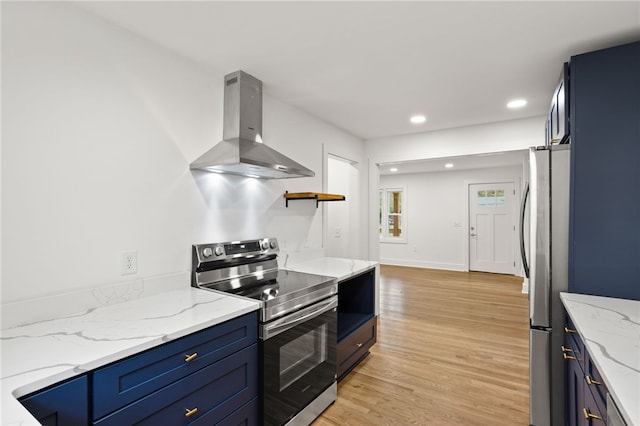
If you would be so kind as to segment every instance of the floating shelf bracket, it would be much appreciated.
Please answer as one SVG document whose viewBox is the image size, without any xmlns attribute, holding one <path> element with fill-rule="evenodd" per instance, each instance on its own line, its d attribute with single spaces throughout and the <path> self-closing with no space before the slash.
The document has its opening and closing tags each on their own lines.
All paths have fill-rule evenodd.
<svg viewBox="0 0 640 426">
<path fill-rule="evenodd" d="M 293 200 L 314 199 L 316 200 L 316 209 L 320 202 L 333 201 L 343 201 L 347 198 L 343 195 L 309 192 L 289 193 L 287 190 L 284 195 L 286 208 L 288 208 L 289 200 Z"/>
</svg>

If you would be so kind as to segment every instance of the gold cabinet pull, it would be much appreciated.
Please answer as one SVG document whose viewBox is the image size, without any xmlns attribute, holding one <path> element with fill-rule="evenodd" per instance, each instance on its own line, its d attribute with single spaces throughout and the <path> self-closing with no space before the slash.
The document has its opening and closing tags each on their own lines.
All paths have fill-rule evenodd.
<svg viewBox="0 0 640 426">
<path fill-rule="evenodd" d="M 198 356 L 198 353 L 196 352 L 190 355 L 188 353 L 185 358 L 185 362 L 188 362 L 194 359 Z"/>
<path fill-rule="evenodd" d="M 568 356 L 566 352 L 563 352 L 563 358 L 566 360 L 575 360 L 576 358 L 576 357 L 569 355 Z"/>
<path fill-rule="evenodd" d="M 192 408 L 194 409 L 189 409 L 187 408 L 185 413 L 185 417 L 189 417 L 197 413 L 198 409 L 197 407 Z"/>
<path fill-rule="evenodd" d="M 590 413 L 587 408 L 583 408 L 583 412 L 585 417 L 585 419 L 589 420 L 590 419 L 602 420 L 602 417 L 599 416 L 594 414 Z"/>
<path fill-rule="evenodd" d="M 590 385 L 601 385 L 602 383 L 598 381 L 594 380 L 588 375 L 586 377 L 587 384 Z"/>
<path fill-rule="evenodd" d="M 564 329 L 565 332 L 568 333 L 576 333 L 576 330 L 572 329 L 569 329 L 569 328 L 565 326 Z"/>
<path fill-rule="evenodd" d="M 572 352 L 574 351 L 570 348 L 568 348 L 563 345 L 561 346 L 562 350 L 563 353 L 568 352 Z"/>
<path fill-rule="evenodd" d="M 359 348 L 361 348 L 363 345 L 363 343 L 358 343 L 355 345 Z"/>
</svg>

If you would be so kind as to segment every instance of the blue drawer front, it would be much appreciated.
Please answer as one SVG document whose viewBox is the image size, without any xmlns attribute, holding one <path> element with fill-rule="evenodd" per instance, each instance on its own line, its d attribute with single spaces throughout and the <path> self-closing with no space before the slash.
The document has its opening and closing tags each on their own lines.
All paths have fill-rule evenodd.
<svg viewBox="0 0 640 426">
<path fill-rule="evenodd" d="M 94 423 L 101 426 L 110 425 L 118 426 L 129 425 L 212 425 L 218 423 L 242 408 L 246 403 L 257 397 L 258 382 L 257 371 L 257 343 L 235 354 L 208 366 L 195 373 L 172 384 Z M 184 415 L 187 409 L 192 410 L 196 408 L 197 412 L 188 417 Z"/>
<path fill-rule="evenodd" d="M 27 410 L 44 426 L 77 426 L 81 425 L 86 426 L 88 423 L 88 382 L 86 376 L 82 376 L 20 400 Z"/>
<path fill-rule="evenodd" d="M 93 374 L 93 418 L 98 419 L 112 412 L 171 384 L 239 350 L 257 342 L 257 312 L 245 315 L 133 356 L 127 359 L 97 370 Z M 189 362 L 185 361 L 186 357 L 195 353 L 199 354 Z"/>
<path fill-rule="evenodd" d="M 216 426 L 258 426 L 259 414 L 259 402 L 257 397 L 218 423 L 216 423 Z"/>
</svg>

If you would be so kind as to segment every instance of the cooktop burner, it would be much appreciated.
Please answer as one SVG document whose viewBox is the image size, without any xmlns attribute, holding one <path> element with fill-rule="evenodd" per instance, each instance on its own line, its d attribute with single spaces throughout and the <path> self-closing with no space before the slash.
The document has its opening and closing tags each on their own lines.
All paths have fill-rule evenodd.
<svg viewBox="0 0 640 426">
<path fill-rule="evenodd" d="M 220 291 L 238 296 L 254 299 L 262 302 L 261 319 L 265 322 L 302 308 L 337 293 L 337 283 L 335 278 L 280 269 L 277 265 L 277 257 L 279 250 L 277 240 L 273 238 L 266 239 L 197 245 L 193 245 L 192 286 L 209 290 Z"/>
</svg>

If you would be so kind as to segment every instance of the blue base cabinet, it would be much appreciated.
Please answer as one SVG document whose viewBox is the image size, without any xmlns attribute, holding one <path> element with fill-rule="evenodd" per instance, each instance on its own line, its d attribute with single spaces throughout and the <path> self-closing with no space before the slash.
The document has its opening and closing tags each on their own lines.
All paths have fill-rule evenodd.
<svg viewBox="0 0 640 426">
<path fill-rule="evenodd" d="M 257 313 L 254 312 L 182 338 L 99 369 L 93 372 L 93 420 L 95 425 L 124 425 L 129 424 L 152 425 L 164 424 L 179 425 L 212 425 L 227 421 L 227 417 L 250 412 L 241 408 L 258 397 L 258 384 Z M 250 423 L 258 418 L 257 409 L 248 418 Z"/>
<path fill-rule="evenodd" d="M 37 420 L 44 426 L 85 426 L 89 424 L 88 407 L 88 383 L 87 376 L 81 376 L 24 398 L 19 401 L 32 413 Z"/>
<path fill-rule="evenodd" d="M 595 426 L 606 425 L 606 397 L 608 390 L 575 328 L 568 317 L 567 319 L 564 343 L 561 348 L 564 358 L 567 363 L 565 372 L 566 398 L 566 426 Z"/>
<path fill-rule="evenodd" d="M 341 380 L 352 370 L 369 354 L 369 350 L 377 340 L 377 318 L 375 314 L 375 269 L 371 269 L 361 274 L 339 282 L 338 287 L 337 353 L 337 379 Z"/>
<path fill-rule="evenodd" d="M 126 425 L 259 425 L 258 376 L 257 313 L 253 312 L 148 350 L 90 372 L 82 376 L 27 396 L 19 401 L 36 417 L 40 423 L 47 426 Z"/>
<path fill-rule="evenodd" d="M 189 376 L 175 382 L 95 422 L 94 425 L 107 426 L 119 426 L 128 424 L 145 425 L 212 425 L 217 424 L 257 396 L 257 343 L 248 347 Z"/>
</svg>

